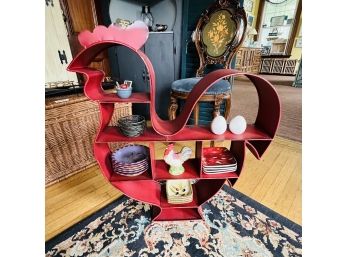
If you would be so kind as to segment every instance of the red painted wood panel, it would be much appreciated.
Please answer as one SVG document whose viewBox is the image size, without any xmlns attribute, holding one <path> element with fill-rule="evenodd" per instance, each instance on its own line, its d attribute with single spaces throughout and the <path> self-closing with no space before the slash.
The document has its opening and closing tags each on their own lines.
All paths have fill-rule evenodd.
<svg viewBox="0 0 348 257">
<path fill-rule="evenodd" d="M 166 221 L 185 220 L 198 220 L 202 219 L 202 218 L 198 211 L 198 208 L 172 208 L 168 209 L 162 209 L 161 213 L 153 220 L 156 221 Z"/>
<path fill-rule="evenodd" d="M 193 141 L 232 140 L 236 140 L 240 141 L 247 140 L 271 140 L 272 138 L 262 131 L 257 128 L 253 125 L 248 125 L 246 131 L 242 134 L 238 135 L 231 133 L 233 132 L 227 131 L 221 135 L 216 135 L 212 133 L 209 127 L 201 126 L 195 126 L 187 125 L 182 131 L 177 134 L 173 136 L 163 136 L 156 133 L 153 128 L 150 127 L 146 128 L 144 134 L 138 137 L 132 138 L 125 137 L 121 133 L 117 127 L 112 127 L 108 126 L 103 129 L 99 134 L 96 140 L 98 142 L 117 142 L 150 141 Z"/>
<path fill-rule="evenodd" d="M 178 179 L 198 179 L 200 176 L 200 160 L 198 159 L 188 159 L 183 165 L 185 169 L 185 171 L 183 174 L 176 176 L 171 175 L 168 171 L 169 169 L 169 165 L 168 165 L 163 161 L 165 160 L 156 160 L 156 166 L 154 170 L 153 171 L 153 176 L 155 180 L 159 180 Z"/>
<path fill-rule="evenodd" d="M 242 172 L 245 156 L 246 146 L 258 159 L 264 154 L 275 135 L 279 124 L 280 116 L 280 102 L 276 90 L 268 81 L 256 75 L 229 69 L 223 69 L 212 72 L 205 76 L 193 89 L 189 95 L 181 112 L 175 120 L 171 121 L 160 119 L 156 112 L 155 94 L 156 88 L 155 72 L 149 59 L 143 52 L 139 50 L 148 38 L 148 30 L 145 24 L 137 22 L 125 29 L 112 26 L 108 28 L 99 25 L 93 32 L 85 31 L 79 35 L 79 39 L 85 49 L 80 52 L 69 65 L 68 70 L 80 73 L 87 77 L 84 90 L 86 96 L 99 103 L 100 114 L 100 125 L 94 146 L 94 154 L 103 174 L 108 181 L 126 195 L 137 200 L 153 205 L 153 221 L 176 220 L 188 220 L 201 219 L 201 206 L 219 191 L 228 177 L 233 185 Z M 244 133 L 236 136 L 227 130 L 222 136 L 213 134 L 208 127 L 192 126 L 186 126 L 187 122 L 195 106 L 203 94 L 214 84 L 224 78 L 242 76 L 248 77 L 257 90 L 259 101 L 259 107 L 255 124 L 249 125 Z M 195 154 L 198 158 L 187 161 L 184 165 L 186 170 L 184 174 L 176 177 L 169 174 L 167 165 L 162 161 L 155 161 L 154 142 L 161 141 L 193 141 L 197 141 L 198 145 L 201 146 L 200 141 L 209 140 L 231 140 L 230 151 L 235 155 L 238 165 L 237 171 L 224 174 L 206 175 L 201 170 L 201 152 Z M 107 49 L 117 45 L 122 45 L 129 48 L 143 60 L 149 75 L 150 93 L 133 93 L 129 99 L 121 99 L 115 94 L 111 94 L 104 91 L 100 85 L 105 75 L 103 71 L 89 68 L 90 64 L 96 56 Z M 113 172 L 110 158 L 111 152 L 107 142 L 133 142 L 135 141 L 149 142 L 151 162 L 150 168 L 147 172 L 135 177 L 124 177 Z M 129 138 L 122 135 L 117 128 L 108 126 L 114 110 L 114 104 L 118 102 L 148 103 L 150 107 L 150 113 L 152 128 L 147 128 L 142 136 L 134 138 Z M 158 181 L 167 179 L 199 179 L 194 186 L 194 199 L 192 203 L 184 204 L 179 206 L 170 204 L 166 201 L 165 187 L 160 185 Z M 201 147 L 197 150 L 201 151 Z"/>
</svg>

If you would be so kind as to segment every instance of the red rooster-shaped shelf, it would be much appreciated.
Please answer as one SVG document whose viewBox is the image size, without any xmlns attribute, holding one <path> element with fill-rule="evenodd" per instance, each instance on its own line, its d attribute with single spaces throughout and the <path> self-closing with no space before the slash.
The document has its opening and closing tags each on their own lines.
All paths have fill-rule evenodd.
<svg viewBox="0 0 348 257">
<path fill-rule="evenodd" d="M 259 159 L 267 149 L 275 135 L 280 119 L 280 103 L 279 98 L 273 86 L 266 80 L 256 75 L 246 73 L 231 69 L 223 69 L 212 72 L 205 76 L 192 90 L 180 114 L 174 121 L 162 120 L 157 114 L 155 108 L 155 98 L 156 86 L 154 69 L 149 59 L 140 49 L 146 41 L 149 34 L 147 26 L 139 20 L 125 29 L 112 25 L 108 27 L 97 26 L 93 32 L 87 31 L 81 32 L 78 38 L 84 49 L 73 59 L 68 68 L 69 71 L 80 73 L 87 77 L 84 92 L 87 97 L 98 103 L 100 111 L 100 125 L 94 144 L 94 154 L 104 176 L 113 185 L 129 197 L 152 205 L 153 221 L 202 219 L 202 205 L 220 190 L 226 179 L 229 179 L 232 185 L 236 182 L 243 168 L 246 146 Z M 208 127 L 186 125 L 193 109 L 203 94 L 216 82 L 224 78 L 239 76 L 247 76 L 256 88 L 260 105 L 255 123 L 248 125 L 246 131 L 240 135 L 235 135 L 228 131 L 221 135 L 214 135 Z M 93 59 L 103 51 L 117 45 L 121 45 L 130 49 L 142 59 L 147 69 L 149 76 L 150 92 L 133 93 L 129 99 L 120 98 L 115 94 L 104 92 L 101 86 L 105 72 L 88 67 Z M 137 176 L 131 177 L 119 175 L 112 171 L 110 142 L 148 142 L 150 153 L 150 167 L 147 172 Z M 150 105 L 150 116 L 152 127 L 146 128 L 143 135 L 133 138 L 123 136 L 116 127 L 109 125 L 114 109 L 114 104 L 120 102 L 145 103 Z M 202 171 L 202 141 L 231 140 L 230 152 L 235 156 L 238 165 L 236 171 L 219 174 L 207 174 Z M 195 158 L 187 160 L 183 165 L 186 171 L 182 174 L 175 177 L 168 172 L 169 167 L 164 160 L 155 160 L 154 142 L 174 142 L 177 141 L 196 141 Z M 162 182 L 171 179 L 193 179 L 197 181 L 193 186 L 193 201 L 185 204 L 169 204 L 166 198 L 165 186 Z"/>
</svg>

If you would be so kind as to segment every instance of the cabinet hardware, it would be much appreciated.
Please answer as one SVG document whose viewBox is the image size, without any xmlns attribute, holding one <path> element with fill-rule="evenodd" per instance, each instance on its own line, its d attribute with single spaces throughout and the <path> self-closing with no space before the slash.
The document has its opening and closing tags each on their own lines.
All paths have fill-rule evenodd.
<svg viewBox="0 0 348 257">
<path fill-rule="evenodd" d="M 149 80 L 149 74 L 144 68 L 142 75 L 144 81 Z"/>
<path fill-rule="evenodd" d="M 46 6 L 49 6 L 50 3 L 53 8 L 54 6 L 53 0 L 45 0 Z"/>
<path fill-rule="evenodd" d="M 64 49 L 62 52 L 62 54 L 60 50 L 58 50 L 58 53 L 61 64 L 63 64 L 64 60 L 66 65 L 67 63 L 67 59 L 66 54 Z"/>
</svg>

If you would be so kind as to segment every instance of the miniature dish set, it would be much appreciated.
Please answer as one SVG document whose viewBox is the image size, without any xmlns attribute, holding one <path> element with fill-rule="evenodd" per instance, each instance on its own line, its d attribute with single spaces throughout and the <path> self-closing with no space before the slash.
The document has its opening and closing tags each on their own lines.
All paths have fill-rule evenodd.
<svg viewBox="0 0 348 257">
<path fill-rule="evenodd" d="M 168 203 L 173 204 L 182 204 L 189 203 L 193 201 L 193 193 L 192 186 L 190 182 L 190 180 L 183 180 L 179 179 L 177 180 L 167 180 L 166 185 L 166 189 L 167 199 Z"/>
<path fill-rule="evenodd" d="M 141 145 L 128 145 L 121 148 L 112 153 L 111 157 L 113 170 L 117 174 L 125 176 L 136 176 L 141 174 L 147 171 L 149 167 L 149 148 L 145 146 Z"/>
<path fill-rule="evenodd" d="M 203 172 L 206 174 L 219 174 L 231 172 L 235 172 L 237 169 L 237 161 L 235 157 L 233 155 L 227 148 L 223 147 L 209 147 L 207 148 L 203 148 L 203 155 L 202 162 Z"/>
</svg>

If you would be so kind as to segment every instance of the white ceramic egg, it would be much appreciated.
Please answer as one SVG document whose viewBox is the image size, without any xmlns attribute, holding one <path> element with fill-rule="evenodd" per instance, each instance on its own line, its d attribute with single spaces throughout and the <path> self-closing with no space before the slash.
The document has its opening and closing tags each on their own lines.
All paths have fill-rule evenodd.
<svg viewBox="0 0 348 257">
<path fill-rule="evenodd" d="M 214 118 L 211 123 L 211 131 L 215 134 L 220 135 L 224 133 L 227 129 L 227 124 L 226 119 L 222 116 L 218 116 Z"/>
<path fill-rule="evenodd" d="M 247 125 L 247 123 L 244 117 L 240 115 L 239 115 L 235 117 L 230 121 L 229 126 L 230 131 L 235 134 L 241 134 L 245 132 Z"/>
</svg>

